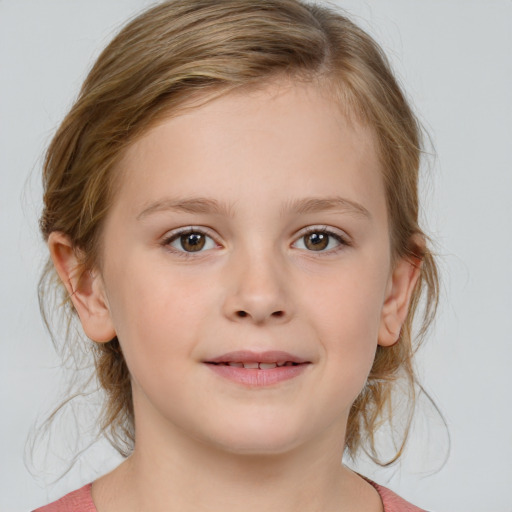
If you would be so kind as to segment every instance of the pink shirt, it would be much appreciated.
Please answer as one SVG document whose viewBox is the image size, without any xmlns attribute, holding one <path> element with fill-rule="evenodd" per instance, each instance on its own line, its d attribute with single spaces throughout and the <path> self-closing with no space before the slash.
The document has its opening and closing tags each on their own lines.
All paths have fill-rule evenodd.
<svg viewBox="0 0 512 512">
<path fill-rule="evenodd" d="M 92 484 L 88 484 L 83 487 L 68 494 L 59 500 L 33 511 L 34 512 L 98 512 L 92 500 L 91 492 Z M 407 502 L 390 490 L 373 482 L 368 481 L 373 485 L 380 495 L 384 508 L 384 512 L 425 512 L 425 511 Z"/>
</svg>

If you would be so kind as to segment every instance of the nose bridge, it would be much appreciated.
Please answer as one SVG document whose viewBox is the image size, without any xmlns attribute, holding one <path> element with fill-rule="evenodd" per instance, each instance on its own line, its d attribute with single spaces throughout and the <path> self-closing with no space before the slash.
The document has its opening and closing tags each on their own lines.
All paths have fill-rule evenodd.
<svg viewBox="0 0 512 512">
<path fill-rule="evenodd" d="M 290 299 L 287 288 L 286 277 L 286 266 L 283 260 L 283 256 L 277 248 L 267 240 L 240 247 L 234 250 L 227 270 L 230 275 L 230 284 L 225 303 L 225 312 L 231 319 L 249 321 L 257 323 L 284 321 L 292 315 Z"/>
</svg>

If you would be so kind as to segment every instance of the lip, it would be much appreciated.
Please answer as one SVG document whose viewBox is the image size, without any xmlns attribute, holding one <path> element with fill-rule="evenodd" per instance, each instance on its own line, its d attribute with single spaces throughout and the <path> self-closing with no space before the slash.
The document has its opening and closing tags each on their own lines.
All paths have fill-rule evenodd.
<svg viewBox="0 0 512 512">
<path fill-rule="evenodd" d="M 218 375 L 228 380 L 238 384 L 250 387 L 268 387 L 300 376 L 310 365 L 310 361 L 292 354 L 281 351 L 267 351 L 263 352 L 243 351 L 235 351 L 204 361 L 205 365 Z M 229 366 L 228 363 L 241 363 L 284 363 L 286 362 L 294 364 L 283 366 L 279 366 L 269 369 L 257 369 Z"/>
<path fill-rule="evenodd" d="M 299 364 L 308 363 L 311 361 L 283 351 L 267 351 L 263 352 L 245 351 L 233 351 L 205 361 L 205 363 L 219 363 L 242 362 L 256 362 L 269 363 L 283 361 L 288 361 Z"/>
</svg>

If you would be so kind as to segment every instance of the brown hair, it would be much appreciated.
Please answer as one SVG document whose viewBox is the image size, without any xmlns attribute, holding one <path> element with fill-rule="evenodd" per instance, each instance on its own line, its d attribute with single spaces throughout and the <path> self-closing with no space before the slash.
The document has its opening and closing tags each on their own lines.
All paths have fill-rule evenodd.
<svg viewBox="0 0 512 512">
<path fill-rule="evenodd" d="M 421 130 L 380 48 L 368 35 L 335 9 L 297 0 L 175 0 L 161 3 L 131 21 L 104 50 L 87 76 L 77 100 L 59 128 L 48 149 L 44 166 L 44 209 L 39 223 L 45 240 L 53 230 L 65 233 L 83 256 L 83 269 L 101 265 L 99 258 L 103 222 L 115 195 L 115 168 L 127 146 L 163 116 L 176 115 L 191 98 L 212 97 L 240 88 L 262 85 L 275 77 L 283 76 L 298 80 L 314 80 L 327 89 L 345 110 L 374 131 L 382 164 L 386 190 L 393 256 L 421 262 L 421 273 L 399 341 L 391 347 L 378 347 L 367 384 L 352 406 L 347 427 L 346 449 L 353 457 L 361 447 L 377 461 L 378 455 L 374 435 L 378 427 L 392 416 L 392 397 L 398 381 L 406 382 L 409 392 L 409 412 L 405 432 L 392 462 L 399 457 L 404 446 L 412 417 L 418 385 L 412 362 L 413 355 L 434 315 L 438 294 L 438 277 L 435 263 L 418 222 L 418 178 L 421 150 Z M 133 446 L 134 431 L 130 376 L 116 337 L 108 343 L 90 343 L 98 380 L 107 397 L 103 412 L 102 430 L 122 454 L 129 454 Z M 55 301 L 50 300 L 50 291 L 62 303 L 68 323 L 65 345 L 72 348 L 72 336 L 69 322 L 75 314 L 67 294 L 49 261 L 40 282 L 40 301 L 47 324 Z M 420 326 L 413 342 L 413 323 L 422 295 L 425 299 Z"/>
</svg>

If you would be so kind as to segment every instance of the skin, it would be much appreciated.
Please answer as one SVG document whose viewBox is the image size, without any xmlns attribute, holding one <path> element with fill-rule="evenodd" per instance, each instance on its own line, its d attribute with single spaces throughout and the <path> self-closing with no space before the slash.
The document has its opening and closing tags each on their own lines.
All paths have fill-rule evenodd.
<svg viewBox="0 0 512 512">
<path fill-rule="evenodd" d="M 70 294 L 87 336 L 100 343 L 118 336 L 131 374 L 136 423 L 135 453 L 117 469 L 93 483 L 93 497 L 99 512 L 123 510 L 202 511 L 258 510 L 273 511 L 382 511 L 379 495 L 369 484 L 341 464 L 348 412 L 368 377 L 377 345 L 391 346 L 397 339 L 419 271 L 409 262 L 401 259 L 392 268 L 388 221 L 382 174 L 371 131 L 345 116 L 318 86 L 280 81 L 254 91 L 226 95 L 178 117 L 162 121 L 129 147 L 120 166 L 121 182 L 104 227 L 102 265 L 78 281 L 80 270 L 73 247 L 62 233 L 52 233 L 48 244 L 56 267 Z M 311 362 L 300 376 L 272 386 L 256 388 L 236 384 L 217 375 L 203 362 L 232 350 L 284 350 Z M 171 202 L 200 197 L 226 205 L 225 211 L 188 211 L 169 208 Z M 186 253 L 176 232 L 188 226 L 209 236 L 202 251 Z M 319 202 L 314 212 L 294 209 L 298 201 L 336 197 L 346 202 L 332 209 Z M 309 228 L 316 233 L 327 230 L 326 246 L 314 251 L 305 232 Z"/>
</svg>

